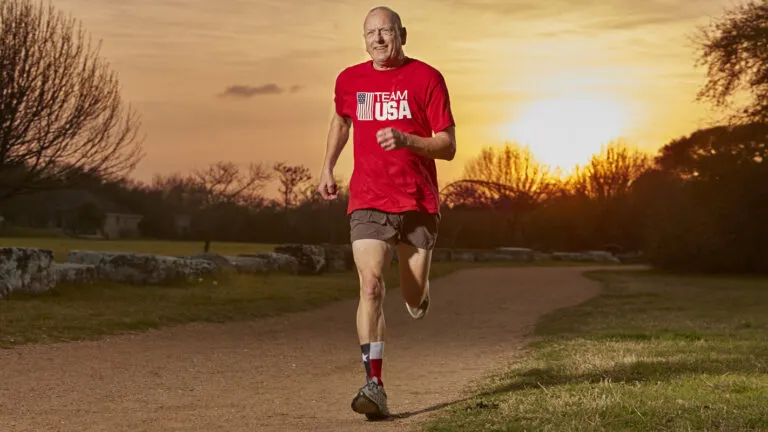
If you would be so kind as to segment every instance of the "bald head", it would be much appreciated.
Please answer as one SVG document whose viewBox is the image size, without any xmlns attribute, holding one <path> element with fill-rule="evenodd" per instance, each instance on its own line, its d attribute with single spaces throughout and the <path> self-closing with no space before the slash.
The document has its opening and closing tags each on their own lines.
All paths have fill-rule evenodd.
<svg viewBox="0 0 768 432">
<path fill-rule="evenodd" d="M 378 69 L 385 69 L 395 67 L 402 63 L 405 56 L 402 48 L 406 41 L 407 34 L 400 17 L 396 12 L 389 8 L 384 6 L 379 6 L 370 10 L 366 16 L 364 23 L 364 32 L 366 49 Z"/>
<path fill-rule="evenodd" d="M 384 6 L 378 6 L 371 9 L 366 16 L 366 20 L 374 14 L 384 14 L 388 16 L 391 22 L 399 32 L 403 27 L 401 18 L 399 14 L 392 9 L 388 7 Z"/>
</svg>

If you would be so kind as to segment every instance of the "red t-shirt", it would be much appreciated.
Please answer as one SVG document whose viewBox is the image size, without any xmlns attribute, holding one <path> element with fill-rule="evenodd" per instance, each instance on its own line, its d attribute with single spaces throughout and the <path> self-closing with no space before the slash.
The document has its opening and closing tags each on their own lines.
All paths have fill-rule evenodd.
<svg viewBox="0 0 768 432">
<path fill-rule="evenodd" d="M 439 194 L 435 161 L 404 148 L 388 151 L 382 149 L 376 139 L 377 131 L 390 126 L 400 131 L 428 138 L 454 124 L 447 87 L 443 76 L 436 69 L 421 61 L 409 58 L 398 68 L 383 71 L 374 69 L 372 60 L 346 68 L 338 75 L 335 86 L 335 109 L 340 116 L 351 118 L 353 126 L 354 169 L 350 181 L 350 195 L 348 214 L 357 209 L 370 208 L 390 212 L 402 212 L 411 210 L 439 214 Z"/>
</svg>

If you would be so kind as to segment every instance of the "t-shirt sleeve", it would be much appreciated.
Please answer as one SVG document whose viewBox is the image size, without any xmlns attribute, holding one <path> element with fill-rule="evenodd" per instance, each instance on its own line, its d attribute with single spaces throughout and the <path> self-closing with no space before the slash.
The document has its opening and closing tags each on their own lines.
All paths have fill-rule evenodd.
<svg viewBox="0 0 768 432">
<path fill-rule="evenodd" d="M 428 120 L 433 133 L 439 132 L 449 127 L 455 125 L 455 121 L 452 112 L 449 93 L 447 87 L 444 77 L 438 72 L 436 72 L 428 88 L 426 108 Z"/>
<path fill-rule="evenodd" d="M 335 84 L 334 94 L 334 98 L 335 110 L 338 115 L 342 117 L 350 117 L 349 113 L 346 112 L 347 102 L 347 91 L 344 73 L 342 72 L 337 76 Z"/>
</svg>

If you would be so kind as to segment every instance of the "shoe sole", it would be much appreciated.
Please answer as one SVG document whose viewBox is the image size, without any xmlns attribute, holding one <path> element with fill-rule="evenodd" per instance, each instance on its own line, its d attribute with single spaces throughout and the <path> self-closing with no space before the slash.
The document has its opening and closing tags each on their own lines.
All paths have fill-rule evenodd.
<svg viewBox="0 0 768 432">
<path fill-rule="evenodd" d="M 380 409 L 375 402 L 362 393 L 359 393 L 353 400 L 351 406 L 352 410 L 359 414 L 363 414 L 370 420 L 379 420 L 388 418 L 389 414 L 382 413 Z"/>
<path fill-rule="evenodd" d="M 429 310 L 430 302 L 429 296 L 422 304 L 422 305 L 426 304 L 423 308 L 413 309 L 417 311 L 415 316 L 411 309 L 406 303 L 406 308 L 410 316 L 415 320 L 420 320 L 424 318 L 427 314 Z"/>
</svg>

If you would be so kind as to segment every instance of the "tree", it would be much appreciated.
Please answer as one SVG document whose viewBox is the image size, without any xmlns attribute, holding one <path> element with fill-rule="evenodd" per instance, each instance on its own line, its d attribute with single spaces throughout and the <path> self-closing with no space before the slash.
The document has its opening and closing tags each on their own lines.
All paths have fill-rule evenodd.
<svg viewBox="0 0 768 432">
<path fill-rule="evenodd" d="M 172 209 L 177 212 L 189 212 L 203 207 L 206 201 L 206 192 L 204 187 L 197 178 L 190 176 L 184 176 L 178 173 L 174 173 L 166 175 L 155 174 L 151 184 L 146 187 L 150 191 L 159 194 L 165 206 Z"/>
<path fill-rule="evenodd" d="M 646 226 L 646 252 L 651 263 L 663 269 L 714 272 L 757 272 L 768 273 L 768 251 L 765 240 L 768 236 L 768 189 L 764 185 L 768 184 L 768 124 L 748 124 L 734 127 L 718 127 L 697 131 L 686 137 L 674 140 L 662 148 L 657 159 L 657 169 L 636 183 L 634 197 L 638 204 L 636 208 Z"/>
<path fill-rule="evenodd" d="M 727 108 L 732 107 L 733 101 L 741 95 L 745 96 L 744 107 L 735 110 L 731 116 L 731 120 L 737 122 L 768 122 L 768 29 L 768 0 L 752 0 L 725 11 L 724 16 L 714 21 L 708 26 L 700 28 L 694 39 L 698 46 L 697 65 L 706 66 L 708 79 L 697 95 L 697 99 L 712 102 L 716 107 Z"/>
<path fill-rule="evenodd" d="M 234 162 L 216 162 L 204 169 L 194 171 L 194 184 L 204 192 L 204 204 L 209 206 L 226 203 L 232 204 L 249 205 L 257 201 L 260 197 L 261 192 L 268 181 L 272 178 L 271 174 L 261 163 L 257 164 L 253 163 L 248 166 L 248 172 L 244 174 Z"/>
<path fill-rule="evenodd" d="M 626 196 L 629 192 L 632 183 L 651 167 L 652 163 L 651 156 L 637 149 L 631 148 L 624 140 L 615 140 L 602 147 L 600 153 L 593 155 L 589 163 L 583 167 L 577 166 L 571 179 L 571 186 L 576 193 L 601 201 L 608 200 L 618 197 Z"/>
<path fill-rule="evenodd" d="M 720 126 L 696 131 L 688 136 L 673 140 L 660 149 L 656 162 L 660 168 L 673 173 L 684 179 L 699 178 L 722 178 L 723 174 L 733 170 L 740 170 L 756 164 L 768 163 L 768 123 L 752 123 L 732 127 Z"/>
<path fill-rule="evenodd" d="M 495 206 L 501 208 L 511 206 L 517 211 L 524 211 L 533 205 L 547 198 L 557 191 L 558 185 L 547 166 L 537 161 L 529 148 L 510 143 L 506 143 L 503 149 L 498 150 L 492 146 L 484 147 L 477 157 L 466 163 L 462 179 L 445 187 L 443 191 L 444 199 L 451 205 Z"/>
<path fill-rule="evenodd" d="M 199 211 L 202 228 L 202 233 L 205 238 L 204 252 L 208 252 L 214 232 L 219 232 L 226 228 L 230 223 L 225 215 L 239 210 L 239 206 L 246 206 L 254 204 L 260 197 L 260 193 L 267 182 L 271 179 L 271 175 L 263 165 L 253 163 L 249 165 L 247 174 L 243 173 L 234 162 L 216 162 L 201 170 L 195 170 L 193 175 L 195 190 L 203 190 L 203 204 Z"/>
<path fill-rule="evenodd" d="M 521 243 L 526 241 L 525 217 L 533 211 L 535 207 L 558 191 L 558 183 L 547 166 L 536 160 L 529 147 L 507 142 L 501 149 L 488 146 L 483 148 L 478 156 L 466 163 L 462 178 L 444 187 L 441 192 L 442 201 L 451 209 L 492 209 L 494 213 L 481 216 L 486 221 L 478 225 L 476 212 L 461 212 L 460 220 L 467 222 L 457 224 L 452 228 L 455 236 L 473 236 L 477 242 L 485 234 L 491 236 L 486 241 Z"/>
<path fill-rule="evenodd" d="M 75 170 L 81 170 L 105 178 L 115 178 L 130 173 L 143 156 L 138 137 L 140 122 L 134 111 L 123 105 L 116 76 L 98 55 L 99 46 L 93 47 L 81 26 L 52 7 L 35 6 L 28 0 L 3 0 L 0 4 L 0 200 L 19 194 L 55 187 L 56 180 Z"/>
<path fill-rule="evenodd" d="M 282 195 L 283 199 L 283 204 L 286 211 L 294 205 L 299 200 L 299 193 L 302 189 L 303 185 L 309 182 L 312 178 L 310 170 L 302 165 L 298 165 L 294 166 L 288 165 L 284 162 L 279 162 L 274 164 L 273 169 L 278 173 L 280 185 L 279 191 Z"/>
</svg>

